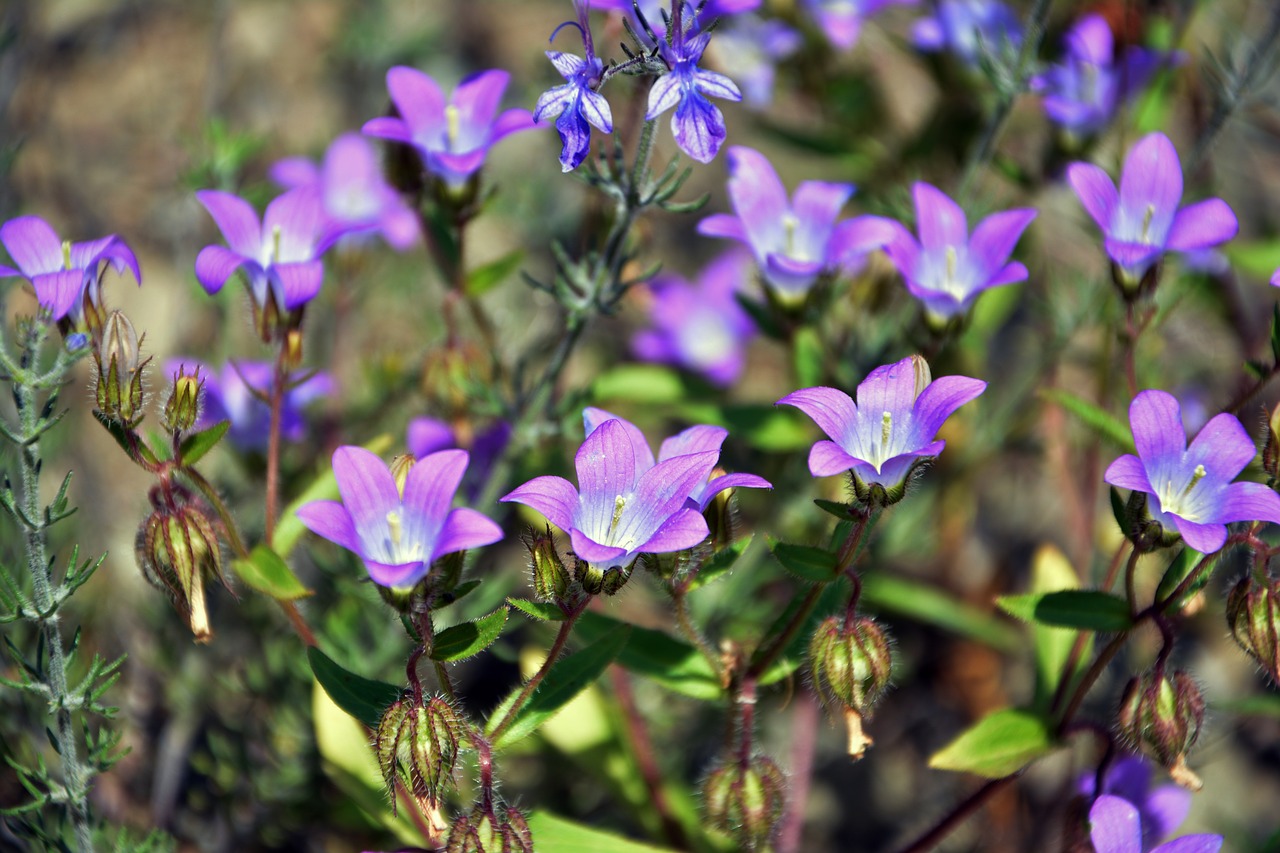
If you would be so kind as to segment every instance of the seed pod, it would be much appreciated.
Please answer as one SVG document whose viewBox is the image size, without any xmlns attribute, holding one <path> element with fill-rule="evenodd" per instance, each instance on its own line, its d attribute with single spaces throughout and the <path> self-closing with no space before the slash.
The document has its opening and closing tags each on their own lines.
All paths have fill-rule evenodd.
<svg viewBox="0 0 1280 853">
<path fill-rule="evenodd" d="M 186 618 L 197 642 L 208 642 L 212 635 L 205 605 L 205 580 L 211 577 L 223 581 L 220 546 L 215 526 L 202 507 L 190 501 L 175 507 L 164 505 L 156 508 L 140 526 L 135 545 L 135 551 L 140 567 L 148 581 L 169 593 L 179 611 Z"/>
<path fill-rule="evenodd" d="M 557 550 L 549 526 L 542 533 L 532 528 L 523 540 L 530 554 L 532 579 L 535 593 L 540 600 L 556 602 L 563 600 L 568 590 L 570 579 L 569 574 Z"/>
<path fill-rule="evenodd" d="M 162 417 L 162 424 L 167 431 L 174 432 L 191 430 L 199 419 L 204 380 L 200 375 L 198 366 L 190 376 L 185 371 L 184 365 L 174 377 L 173 386 L 163 408 Z"/>
<path fill-rule="evenodd" d="M 1123 696 L 1117 722 L 1120 731 L 1133 745 L 1146 747 L 1169 771 L 1175 782 L 1191 790 L 1198 790 L 1202 783 L 1186 764 L 1186 755 L 1196 741 L 1204 720 L 1205 704 L 1203 695 L 1189 675 L 1181 671 L 1175 672 L 1171 678 L 1156 670 L 1131 679 Z"/>
<path fill-rule="evenodd" d="M 1234 586 L 1227 598 L 1226 607 L 1227 620 L 1233 637 L 1240 647 L 1256 660 L 1275 683 L 1280 684 L 1280 581 L 1270 579 L 1264 583 L 1247 576 Z"/>
<path fill-rule="evenodd" d="M 384 713 L 375 734 L 374 747 L 385 786 L 390 800 L 393 817 L 397 815 L 397 800 L 395 788 L 402 732 L 411 709 L 411 704 L 403 699 L 392 704 Z"/>
<path fill-rule="evenodd" d="M 767 757 L 759 756 L 745 764 L 736 760 L 721 764 L 709 774 L 702 787 L 704 807 L 712 826 L 731 834 L 743 849 L 749 851 L 762 850 L 766 848 L 782 813 L 785 802 L 785 777 L 775 763 Z"/>
<path fill-rule="evenodd" d="M 849 755 L 859 759 L 872 741 L 863 731 L 863 720 L 870 717 L 871 712 L 889 685 L 892 666 L 892 657 L 889 638 L 883 628 L 867 617 L 858 616 L 847 622 L 843 617 L 829 617 L 819 625 L 812 638 L 809 651 L 811 673 L 819 693 L 828 704 L 840 708 L 849 731 Z"/>
<path fill-rule="evenodd" d="M 533 853 L 533 839 L 526 820 L 521 812 L 513 807 L 499 807 L 496 811 L 492 805 L 477 804 L 470 813 L 462 815 L 455 819 L 448 837 L 446 853 Z"/>
</svg>

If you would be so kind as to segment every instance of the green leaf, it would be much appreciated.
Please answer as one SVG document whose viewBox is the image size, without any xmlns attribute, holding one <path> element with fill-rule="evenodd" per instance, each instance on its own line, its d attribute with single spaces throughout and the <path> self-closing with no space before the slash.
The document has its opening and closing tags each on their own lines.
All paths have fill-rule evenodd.
<svg viewBox="0 0 1280 853">
<path fill-rule="evenodd" d="M 793 354 L 793 365 L 797 382 L 800 387 L 810 387 L 822 384 L 825 356 L 817 330 L 809 325 L 796 330 L 792 338 Z"/>
<path fill-rule="evenodd" d="M 1037 699 L 1047 703 L 1064 675 L 1064 669 L 1077 636 L 1076 630 L 1033 623 L 1031 627 L 1037 667 Z M 1042 594 L 1075 589 L 1080 585 L 1078 575 L 1062 551 L 1051 545 L 1043 545 L 1035 553 L 1032 563 L 1031 593 Z M 1086 644 L 1080 657 L 1081 662 L 1089 660 L 1093 637 L 1086 634 Z"/>
<path fill-rule="evenodd" d="M 251 552 L 248 558 L 237 559 L 232 562 L 232 567 L 236 574 L 250 587 L 280 601 L 290 601 L 312 595 L 313 591 L 306 588 L 289 567 L 282 557 L 265 544 L 258 544 Z"/>
<path fill-rule="evenodd" d="M 513 724 L 494 743 L 494 748 L 502 748 L 520 740 L 530 734 L 600 676 L 626 645 L 630 632 L 625 625 L 598 639 L 582 650 L 563 658 L 555 663 L 518 713 Z M 491 734 L 505 714 L 495 712 L 486 724 L 486 732 Z M 510 706 L 512 698 L 508 698 L 499 707 L 504 709 Z"/>
<path fill-rule="evenodd" d="M 566 616 L 559 606 L 553 603 L 537 602 L 526 599 L 508 597 L 507 603 L 514 607 L 523 614 L 537 621 L 564 621 Z"/>
<path fill-rule="evenodd" d="M 666 404 L 678 401 L 684 396 L 685 387 L 678 373 L 672 369 L 661 365 L 643 364 L 623 364 L 600 375 L 592 385 L 592 397 L 600 401 L 621 401 L 651 404 Z"/>
<path fill-rule="evenodd" d="M 1127 601 L 1119 596 L 1095 590 L 1065 590 L 1056 592 L 997 597 L 997 605 L 1007 613 L 1024 621 L 1046 625 L 1105 632 L 1119 632 L 1132 627 L 1132 618 Z"/>
<path fill-rule="evenodd" d="M 698 589 L 721 577 L 730 570 L 755 539 L 753 532 L 718 552 L 699 569 L 698 573 L 689 584 L 688 589 L 690 591 Z"/>
<path fill-rule="evenodd" d="M 1041 392 L 1042 396 L 1060 405 L 1068 412 L 1080 420 L 1093 431 L 1127 452 L 1136 453 L 1130 429 L 1123 421 L 1106 411 L 1062 389 L 1048 389 Z"/>
<path fill-rule="evenodd" d="M 509 611 L 507 607 L 503 606 L 489 615 L 455 625 L 443 630 L 436 637 L 432 646 L 431 659 L 439 661 L 455 661 L 465 659 L 481 652 L 498 639 L 506 623 Z"/>
<path fill-rule="evenodd" d="M 1280 694 L 1271 693 L 1252 696 L 1240 699 L 1211 703 L 1210 710 L 1242 716 L 1256 716 L 1280 719 Z"/>
<path fill-rule="evenodd" d="M 784 569 L 798 579 L 816 583 L 824 583 L 834 580 L 837 561 L 836 555 L 823 549 L 810 546 L 805 546 L 776 541 L 769 537 L 772 552 Z"/>
<path fill-rule="evenodd" d="M 1047 721 L 1037 714 L 1024 710 L 1008 708 L 991 713 L 972 726 L 929 759 L 929 766 L 934 769 L 971 773 L 991 779 L 1002 778 L 1018 771 L 1033 761 L 1051 752 L 1055 747 Z"/>
<path fill-rule="evenodd" d="M 1204 555 L 1188 547 L 1183 547 L 1176 557 L 1167 568 L 1157 588 L 1155 599 L 1161 601 L 1168 597 L 1196 567 Z M 1206 571 L 1202 572 L 1200 576 L 1177 601 L 1173 602 L 1166 608 L 1166 612 L 1176 612 L 1191 598 L 1204 588 L 1212 576 L 1215 566 Z"/>
<path fill-rule="evenodd" d="M 524 253 L 522 249 L 517 249 L 493 261 L 483 265 L 473 270 L 468 274 L 464 287 L 465 294 L 472 297 L 480 296 L 516 272 L 522 262 Z"/>
<path fill-rule="evenodd" d="M 1221 247 L 1234 265 L 1240 270 L 1254 277 L 1268 280 L 1277 268 L 1280 268 L 1280 238 L 1271 238 L 1266 240 L 1246 242 L 1234 241 Z"/>
<path fill-rule="evenodd" d="M 852 507 L 848 504 L 840 503 L 824 499 L 814 499 L 814 504 L 836 518 L 842 521 L 847 521 L 852 518 Z"/>
<path fill-rule="evenodd" d="M 745 404 L 724 407 L 722 425 L 730 429 L 731 433 L 757 449 L 769 452 L 789 452 L 809 448 L 813 442 L 808 420 L 800 417 L 798 412 L 769 405 Z"/>
<path fill-rule="evenodd" d="M 1128 537 L 1130 533 L 1130 519 L 1126 503 L 1116 488 L 1113 486 L 1109 488 L 1109 500 L 1112 513 L 1115 520 L 1122 534 Z"/>
<path fill-rule="evenodd" d="M 881 612 L 890 612 L 940 627 L 959 635 L 968 637 L 1000 651 L 1013 651 L 1025 645 L 1018 631 L 989 612 L 964 602 L 931 584 L 897 574 L 871 572 L 863 576 L 862 602 Z"/>
<path fill-rule="evenodd" d="M 630 628 L 630 636 L 616 660 L 617 664 L 634 673 L 651 679 L 673 691 L 696 699 L 713 700 L 720 698 L 723 692 L 717 675 L 708 661 L 694 646 L 663 631 L 632 626 L 611 617 L 588 611 L 581 616 L 574 630 L 583 642 L 594 643 L 620 629 Z"/>
<path fill-rule="evenodd" d="M 386 709 L 401 697 L 402 690 L 396 686 L 383 682 L 368 679 L 350 672 L 339 665 L 316 647 L 308 647 L 307 652 L 308 660 L 317 680 L 335 704 L 371 729 L 377 727 Z"/>
<path fill-rule="evenodd" d="M 762 333 L 768 337 L 780 341 L 786 341 L 786 333 L 767 304 L 740 293 L 735 293 L 734 297 L 741 307 L 745 310 Z"/>
<path fill-rule="evenodd" d="M 297 515 L 297 511 L 305 504 L 318 500 L 338 500 L 340 496 L 331 467 L 326 465 L 324 471 L 296 498 L 285 508 L 276 527 L 272 542 L 275 551 L 282 557 L 287 557 L 307 530 Z M 365 444 L 364 448 L 378 455 L 385 453 L 392 445 L 395 440 L 390 434 L 382 434 Z"/>
<path fill-rule="evenodd" d="M 552 851 L 556 853 L 599 853 L 606 850 L 612 853 L 673 853 L 670 848 L 661 848 L 629 840 L 621 836 L 590 827 L 541 811 L 533 811 L 528 818 L 528 824 L 536 849 Z"/>
<path fill-rule="evenodd" d="M 179 458 L 182 464 L 188 466 L 193 465 L 220 441 L 229 429 L 231 424 L 230 420 L 223 420 L 206 429 L 190 435 L 183 440 L 179 449 Z"/>
<path fill-rule="evenodd" d="M 457 602 L 472 592 L 480 586 L 482 581 L 478 579 L 472 579 L 459 584 L 447 593 L 441 596 L 434 604 L 434 609 L 438 611 Z"/>
</svg>

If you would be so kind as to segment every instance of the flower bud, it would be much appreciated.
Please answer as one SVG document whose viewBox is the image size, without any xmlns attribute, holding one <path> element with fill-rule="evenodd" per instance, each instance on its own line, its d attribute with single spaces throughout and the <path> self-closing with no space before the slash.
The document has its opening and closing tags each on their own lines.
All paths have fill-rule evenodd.
<svg viewBox="0 0 1280 853">
<path fill-rule="evenodd" d="M 541 600 L 554 602 L 563 600 L 567 593 L 570 581 L 568 572 L 557 550 L 549 526 L 542 533 L 532 528 L 523 540 L 530 553 L 533 584 L 536 596 Z"/>
<path fill-rule="evenodd" d="M 140 340 L 128 318 L 119 311 L 113 311 L 106 322 L 95 353 L 96 375 L 95 399 L 97 411 L 104 417 L 118 422 L 128 428 L 133 428 L 141 421 L 144 413 L 143 370 L 150 359 L 140 360 Z"/>
<path fill-rule="evenodd" d="M 744 851 L 765 850 L 781 815 L 785 801 L 785 777 L 775 763 L 762 755 L 745 763 L 736 761 L 716 767 L 706 779 L 702 788 L 704 806 L 711 825 L 732 835 Z"/>
<path fill-rule="evenodd" d="M 460 751 L 468 742 L 468 724 L 459 711 L 443 697 L 434 696 L 421 703 L 406 698 L 395 702 L 385 711 L 375 734 L 374 746 L 384 781 L 393 797 L 398 764 L 407 769 L 409 788 L 416 798 L 439 801 L 445 783 L 451 781 Z"/>
<path fill-rule="evenodd" d="M 1280 589 L 1280 581 L 1259 582 L 1249 575 L 1236 584 L 1227 597 L 1226 614 L 1231 633 L 1238 645 L 1258 662 L 1274 682 L 1280 684 Z"/>
<path fill-rule="evenodd" d="M 197 642 L 208 642 L 212 635 L 207 616 L 204 583 L 209 576 L 222 580 L 221 552 L 214 525 L 203 509 L 192 502 L 175 507 L 162 506 L 154 510 L 141 526 L 136 539 L 136 556 L 145 577 L 154 585 L 169 592 L 177 608 L 187 619 Z"/>
<path fill-rule="evenodd" d="M 841 707 L 849 730 L 849 755 L 859 759 L 872 741 L 862 731 L 862 722 L 870 713 L 888 686 L 891 674 L 892 660 L 889 638 L 883 629 L 869 618 L 858 616 L 851 620 L 830 616 L 819 625 L 812 638 L 809 651 L 810 669 L 819 694 L 830 703 Z"/>
<path fill-rule="evenodd" d="M 184 365 L 174 377 L 173 386 L 163 408 L 162 423 L 165 429 L 171 432 L 187 431 L 192 429 L 199 418 L 201 399 L 205 380 L 200 376 L 198 366 L 190 376 L 185 371 Z"/>
<path fill-rule="evenodd" d="M 1262 453 L 1263 468 L 1273 489 L 1280 483 L 1280 404 L 1269 415 L 1267 434 Z"/>
<path fill-rule="evenodd" d="M 470 813 L 458 816 L 450 830 L 445 853 L 534 853 L 532 834 L 525 818 L 519 810 L 513 807 L 499 807 L 495 813 L 494 807 L 477 804 Z"/>
<path fill-rule="evenodd" d="M 1132 678 L 1123 696 L 1117 722 L 1121 733 L 1136 746 L 1145 746 L 1169 771 L 1175 782 L 1190 790 L 1198 790 L 1201 785 L 1200 779 L 1186 766 L 1186 755 L 1196 740 L 1204 720 L 1205 704 L 1203 696 L 1191 677 L 1179 670 L 1170 678 L 1158 670 Z"/>
<path fill-rule="evenodd" d="M 584 591 L 593 595 L 603 593 L 611 596 L 617 593 L 631 576 L 636 561 L 634 558 L 627 566 L 615 566 L 604 568 L 584 560 L 578 559 L 575 565 L 574 578 L 581 586 Z"/>
</svg>

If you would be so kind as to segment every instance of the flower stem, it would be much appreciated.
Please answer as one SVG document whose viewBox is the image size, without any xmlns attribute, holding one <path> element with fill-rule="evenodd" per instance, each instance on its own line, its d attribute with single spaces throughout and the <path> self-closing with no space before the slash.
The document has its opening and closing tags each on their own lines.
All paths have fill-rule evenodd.
<svg viewBox="0 0 1280 853">
<path fill-rule="evenodd" d="M 677 849 L 687 849 L 688 842 L 684 828 L 674 815 L 663 784 L 662 776 L 655 757 L 653 745 L 636 704 L 627 672 L 614 665 L 610 670 L 615 695 L 622 711 L 622 722 L 638 769 L 647 789 L 654 810 L 657 814 L 665 841 Z"/>
<path fill-rule="evenodd" d="M 279 494 L 279 475 L 281 444 L 282 412 L 287 374 L 286 368 L 287 350 L 287 343 L 282 340 L 275 364 L 269 398 L 270 414 L 266 468 L 266 485 L 264 539 L 268 546 L 272 545 L 278 510 Z"/>
<path fill-rule="evenodd" d="M 584 598 L 569 612 L 561 626 L 544 662 L 525 684 L 521 691 L 489 738 L 489 743 L 497 743 L 503 733 L 510 728 L 533 693 L 563 652 L 573 628 L 581 614 L 585 611 L 588 598 Z"/>
<path fill-rule="evenodd" d="M 902 849 L 899 853 L 923 853 L 932 849 L 956 828 L 976 812 L 991 798 L 1021 776 L 1020 772 L 989 781 L 959 804 L 937 824 L 923 835 Z"/>
</svg>

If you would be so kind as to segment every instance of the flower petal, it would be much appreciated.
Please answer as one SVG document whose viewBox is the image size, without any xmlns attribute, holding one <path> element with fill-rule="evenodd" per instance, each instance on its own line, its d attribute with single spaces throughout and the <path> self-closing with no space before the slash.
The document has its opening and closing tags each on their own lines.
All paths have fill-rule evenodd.
<svg viewBox="0 0 1280 853">
<path fill-rule="evenodd" d="M 1096 66 L 1111 66 L 1114 53 L 1114 37 L 1105 17 L 1095 12 L 1084 16 L 1075 23 L 1065 37 L 1064 41 L 1069 52 L 1088 64 Z"/>
<path fill-rule="evenodd" d="M 1226 525 L 1219 523 L 1201 523 L 1193 522 L 1173 513 L 1165 513 L 1172 518 L 1177 531 L 1186 544 L 1193 549 L 1203 554 L 1211 554 L 1216 552 L 1224 546 L 1227 536 Z"/>
<path fill-rule="evenodd" d="M 361 553 L 367 556 L 378 553 L 370 548 L 371 541 L 381 542 L 388 531 L 387 514 L 400 506 L 400 498 L 395 481 L 385 463 L 376 454 L 357 446 L 342 446 L 334 452 L 332 462 L 334 474 L 343 503 L 351 517 L 363 547 Z"/>
<path fill-rule="evenodd" d="M 1223 497 L 1215 521 L 1226 523 L 1242 521 L 1264 521 L 1280 525 L 1280 495 L 1264 484 L 1251 482 L 1238 482 L 1228 486 Z"/>
<path fill-rule="evenodd" d="M 1154 494 L 1155 491 L 1150 482 L 1145 469 L 1140 459 L 1132 454 L 1126 454 L 1114 460 L 1104 473 L 1104 481 L 1114 486 L 1132 491 Z"/>
<path fill-rule="evenodd" d="M 980 279 L 989 279 L 1007 263 L 1014 248 L 1026 228 L 1035 218 L 1037 212 L 1033 209 L 1014 209 L 993 214 L 984 219 L 975 229 L 969 244 L 971 258 L 981 269 Z"/>
<path fill-rule="evenodd" d="M 543 515 L 551 523 L 562 530 L 567 532 L 575 526 L 575 516 L 579 509 L 579 497 L 577 489 L 568 481 L 561 477 L 548 475 L 534 478 L 499 499 L 500 502 L 518 502 L 530 507 Z"/>
<path fill-rule="evenodd" d="M 933 439 L 943 422 L 961 406 L 982 394 L 988 385 L 982 380 L 957 375 L 941 377 L 928 384 L 915 401 L 913 413 L 913 427 L 921 444 Z"/>
<path fill-rule="evenodd" d="M 406 144 L 412 144 L 414 140 L 413 132 L 409 125 L 401 119 L 393 117 L 377 117 L 367 121 L 361 128 L 361 132 L 366 135 L 389 140 Z"/>
<path fill-rule="evenodd" d="M 314 186 L 304 186 L 287 191 L 270 202 L 264 214 L 263 231 L 275 244 L 271 264 L 311 261 L 315 256 L 315 243 L 323 218 L 323 204 L 319 189 Z"/>
<path fill-rule="evenodd" d="M 728 430 L 721 427 L 706 425 L 696 425 L 662 441 L 657 460 L 662 461 L 678 456 L 701 452 L 713 451 L 718 454 L 728 434 Z"/>
<path fill-rule="evenodd" d="M 792 212 L 796 221 L 793 237 L 793 250 L 787 254 L 826 260 L 829 256 L 828 247 L 835 222 L 841 210 L 856 191 L 852 184 L 817 181 L 804 181 L 798 185 L 793 196 Z"/>
<path fill-rule="evenodd" d="M 1180 161 L 1172 142 L 1163 133 L 1155 132 L 1144 137 L 1132 147 L 1125 160 L 1119 194 L 1121 207 L 1130 215 L 1141 219 L 1150 207 L 1152 222 L 1171 222 L 1182 196 L 1183 185 Z M 1153 223 L 1151 230 L 1153 234 L 1165 233 Z"/>
<path fill-rule="evenodd" d="M 79 269 L 57 271 L 53 273 L 35 275 L 30 279 L 39 305 L 49 312 L 52 320 L 56 321 L 61 319 L 76 308 L 83 294 L 86 277 L 86 273 Z"/>
<path fill-rule="evenodd" d="M 651 120 L 677 105 L 680 101 L 682 76 L 672 73 L 663 76 L 653 83 L 649 93 L 646 120 Z"/>
<path fill-rule="evenodd" d="M 688 499 L 708 478 L 718 459 L 718 451 L 705 451 L 673 457 L 658 463 L 640 478 L 635 487 L 635 504 L 640 515 L 633 517 L 631 528 L 645 534 L 661 524 L 664 520 L 683 506 Z"/>
<path fill-rule="evenodd" d="M 632 441 L 623 424 L 617 420 L 610 420 L 602 424 L 586 437 L 574 458 L 579 484 L 581 503 L 576 526 L 584 530 L 599 531 L 608 530 L 617 498 L 631 492 L 637 481 L 635 454 Z"/>
<path fill-rule="evenodd" d="M 341 502 L 328 500 L 309 502 L 298 509 L 296 515 L 310 531 L 358 555 L 361 554 L 361 545 L 351 515 Z"/>
<path fill-rule="evenodd" d="M 235 274 L 240 267 L 250 263 L 257 268 L 257 264 L 225 247 L 216 245 L 206 247 L 198 254 L 195 265 L 195 271 L 198 280 L 208 293 L 215 294 L 220 291 L 230 277 Z"/>
<path fill-rule="evenodd" d="M 967 220 L 963 211 L 950 197 L 931 185 L 923 182 L 913 184 L 913 194 L 917 220 L 917 230 L 922 245 L 926 250 L 965 245 L 968 240 Z"/>
<path fill-rule="evenodd" d="M 1208 834 L 1196 834 L 1182 837 L 1161 845 L 1153 849 L 1150 853 L 1218 853 L 1224 842 L 1223 836 Z"/>
<path fill-rule="evenodd" d="M 1116 796 L 1102 795 L 1097 798 L 1090 810 L 1091 840 L 1095 849 L 1107 853 L 1141 853 L 1141 836 L 1140 817 L 1137 809 L 1127 801 Z"/>
<path fill-rule="evenodd" d="M 632 448 L 637 477 L 652 467 L 655 461 L 647 440 L 637 426 L 631 422 L 605 410 L 593 407 L 586 407 L 583 412 L 584 432 L 589 436 L 600 426 L 609 420 L 617 420 L 624 430 Z"/>
<path fill-rule="evenodd" d="M 727 186 L 732 203 L 755 254 L 760 258 L 785 247 L 785 230 L 783 226 L 783 214 L 790 209 L 786 191 L 770 162 L 758 151 L 742 146 L 733 146 L 728 149 L 729 180 Z"/>
<path fill-rule="evenodd" d="M 692 548 L 708 537 L 709 531 L 707 523 L 700 511 L 689 508 L 682 508 L 672 515 L 643 543 L 634 550 L 646 553 L 668 553 Z"/>
<path fill-rule="evenodd" d="M 438 451 L 458 446 L 452 427 L 443 421 L 428 417 L 416 417 L 409 422 L 406 435 L 406 444 L 408 452 L 418 459 Z"/>
<path fill-rule="evenodd" d="M 811 449 L 808 459 L 808 463 L 811 474 L 816 477 L 829 476 L 842 473 L 853 468 L 859 462 L 834 442 L 824 440 L 815 443 Z"/>
<path fill-rule="evenodd" d="M 691 158 L 702 163 L 707 163 L 714 159 L 728 132 L 721 111 L 700 94 L 695 91 L 688 94 L 681 100 L 672 117 L 671 128 L 678 147 Z"/>
<path fill-rule="evenodd" d="M 1144 843 L 1155 844 L 1168 837 L 1185 819 L 1191 807 L 1192 793 L 1177 785 L 1167 784 L 1158 787 L 1147 795 L 1139 804 L 1142 816 Z"/>
<path fill-rule="evenodd" d="M 1185 466 L 1191 470 L 1201 464 L 1214 479 L 1224 482 L 1234 479 L 1257 455 L 1257 450 L 1247 431 L 1236 417 L 1227 412 L 1215 416 L 1204 426 L 1191 442 L 1186 455 Z"/>
<path fill-rule="evenodd" d="M 738 86 L 728 77 L 722 74 L 704 69 L 698 68 L 693 75 L 698 90 L 706 97 L 715 97 L 735 102 L 741 100 L 742 96 Z"/>
<path fill-rule="evenodd" d="M 481 513 L 471 508 L 461 507 L 452 510 L 447 517 L 432 552 L 432 560 L 442 555 L 484 546 L 500 541 L 503 537 L 503 532 L 500 526 Z"/>
<path fill-rule="evenodd" d="M 583 88 L 578 108 L 580 115 L 593 126 L 605 133 L 611 133 L 613 128 L 611 110 L 607 100 L 602 94 Z"/>
<path fill-rule="evenodd" d="M 503 94 L 510 80 L 510 74 L 504 70 L 493 69 L 471 75 L 461 81 L 449 99 L 451 105 L 457 109 L 459 133 L 459 147 L 469 147 L 484 144 L 487 139 Z"/>
<path fill-rule="evenodd" d="M 697 226 L 698 233 L 706 236 L 731 239 L 737 240 L 750 245 L 750 239 L 742 220 L 736 216 L 720 213 L 708 216 L 702 219 Z M 1278 270 L 1273 283 L 1280 281 L 1280 270 Z"/>
<path fill-rule="evenodd" d="M 776 405 L 791 405 L 804 412 L 836 443 L 843 444 L 851 431 L 857 415 L 857 408 L 852 398 L 844 392 L 834 388 L 820 386 L 797 390 L 777 401 Z"/>
<path fill-rule="evenodd" d="M 446 100 L 440 88 L 432 78 L 412 67 L 397 66 L 387 70 L 386 83 L 390 96 L 412 139 L 421 140 L 434 140 L 443 136 L 446 130 L 445 110 Z M 365 125 L 364 132 L 373 135 L 384 135 L 375 131 L 384 128 L 380 125 L 371 132 L 369 128 L 370 122 Z"/>
<path fill-rule="evenodd" d="M 899 222 L 879 216 L 863 215 L 837 223 L 828 244 L 827 261 L 834 265 L 851 265 L 860 264 L 867 253 L 883 248 L 899 237 L 900 233 L 905 233 L 909 241 L 915 241 Z"/>
<path fill-rule="evenodd" d="M 0 240 L 5 246 L 13 260 L 27 277 L 63 270 L 62 244 L 57 235 L 46 221 L 38 216 L 28 215 L 10 220 L 0 227 Z"/>
<path fill-rule="evenodd" d="M 625 549 L 618 547 L 599 544 L 574 527 L 569 532 L 573 553 L 580 559 L 595 563 L 606 563 L 630 553 Z"/>
<path fill-rule="evenodd" d="M 285 309 L 291 311 L 306 303 L 317 295 L 323 283 L 324 271 L 322 262 L 317 260 L 298 263 L 284 263 L 271 265 L 268 272 L 279 285 L 278 295 Z"/>
<path fill-rule="evenodd" d="M 262 234 L 257 213 L 249 203 L 232 194 L 216 190 L 203 190 L 196 193 L 197 198 L 214 220 L 231 250 L 240 255 L 257 259 L 262 247 Z"/>
<path fill-rule="evenodd" d="M 1179 402 L 1171 395 L 1161 390 L 1146 390 L 1136 395 L 1130 405 L 1129 417 L 1136 448 L 1149 480 L 1160 482 L 1173 478 L 1170 469 L 1181 466 L 1181 457 L 1187 448 L 1184 428 L 1182 424 Z"/>
<path fill-rule="evenodd" d="M 1167 249 L 1179 251 L 1192 251 L 1208 248 L 1230 240 L 1238 234 L 1238 221 L 1230 207 L 1222 199 L 1212 198 L 1183 208 L 1177 212 L 1166 240 Z"/>
<path fill-rule="evenodd" d="M 715 496 L 728 489 L 747 488 L 773 489 L 772 484 L 763 478 L 749 473 L 732 473 L 713 478 L 693 493 L 690 497 L 697 505 L 700 512 L 705 510 Z"/>
<path fill-rule="evenodd" d="M 1119 195 L 1115 186 L 1109 175 L 1096 165 L 1079 162 L 1070 164 L 1067 170 L 1067 179 L 1086 210 L 1104 233 L 1110 233 L 1119 201 Z"/>
<path fill-rule="evenodd" d="M 429 563 L 420 560 L 401 564 L 388 564 L 366 557 L 363 561 L 372 580 L 381 586 L 399 588 L 411 588 L 429 572 Z"/>
<path fill-rule="evenodd" d="M 459 449 L 448 449 L 435 452 L 419 460 L 411 466 L 406 476 L 401 501 L 405 509 L 403 537 L 406 541 L 428 543 L 436 539 L 450 513 L 454 497 L 467 467 L 469 456 L 466 451 Z"/>
</svg>

